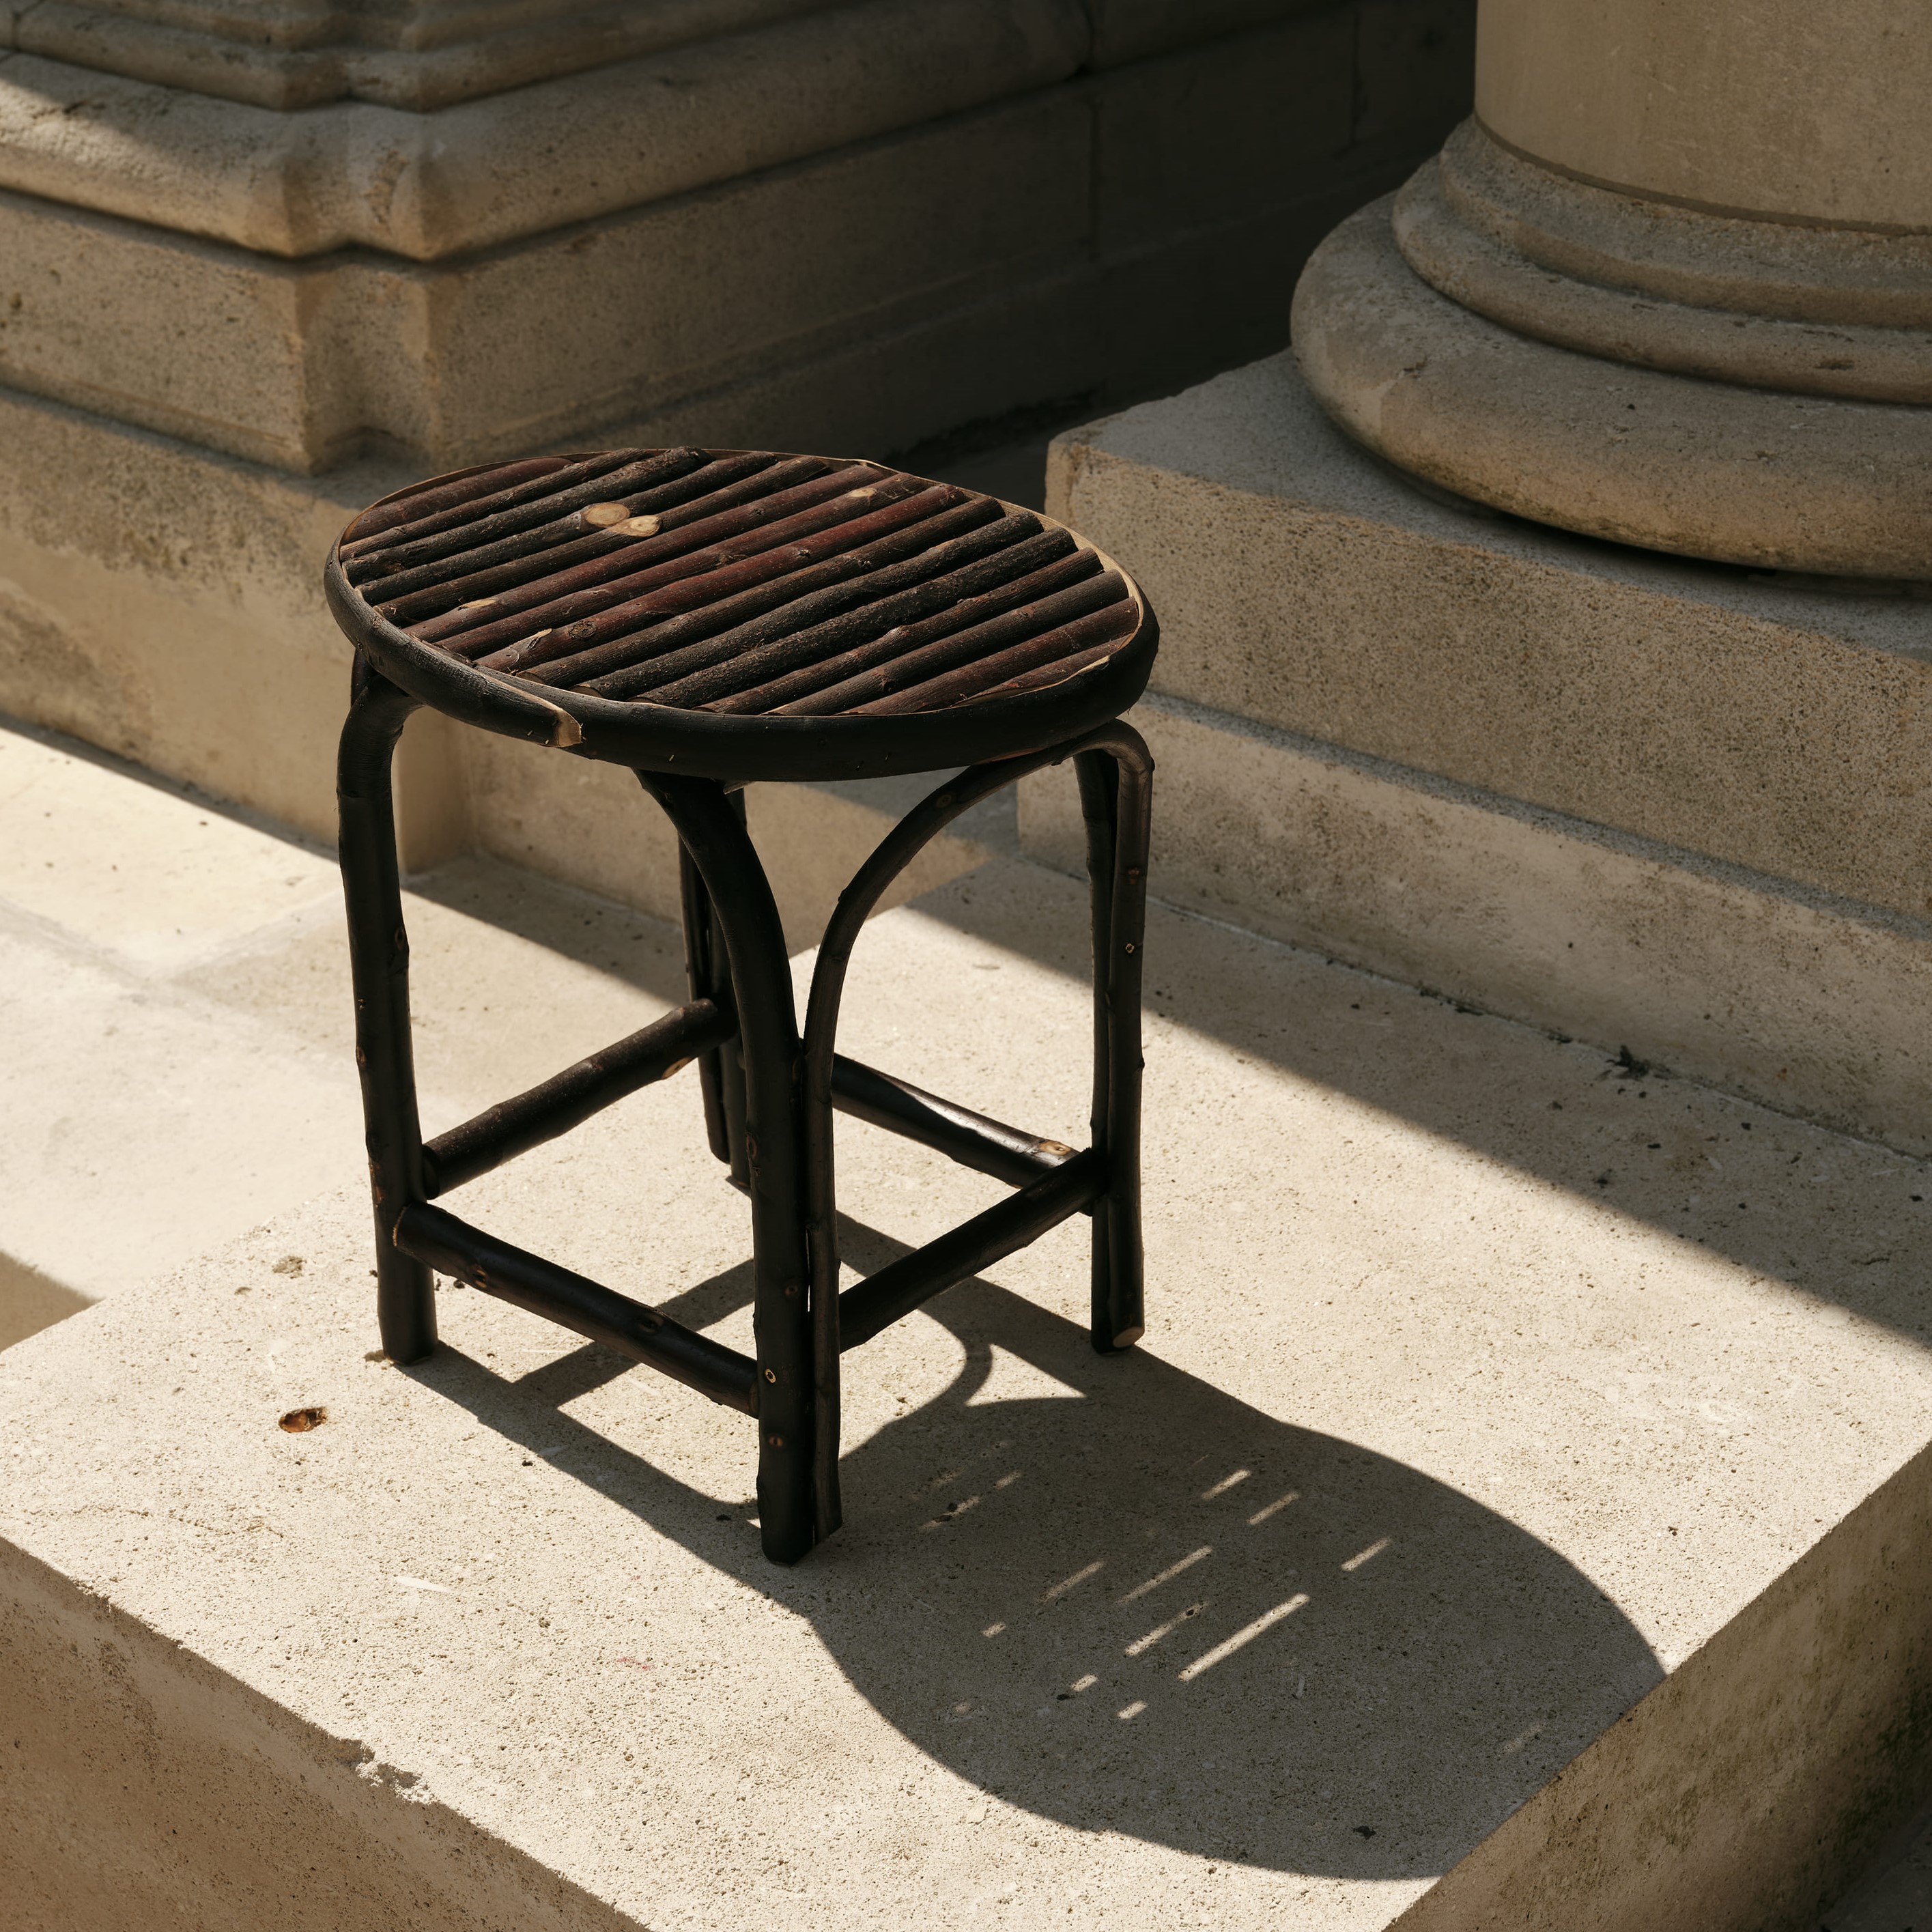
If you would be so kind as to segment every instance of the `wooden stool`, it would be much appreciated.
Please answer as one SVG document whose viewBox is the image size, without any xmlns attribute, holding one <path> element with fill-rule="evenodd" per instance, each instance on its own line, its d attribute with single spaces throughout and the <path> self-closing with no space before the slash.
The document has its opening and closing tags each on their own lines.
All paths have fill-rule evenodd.
<svg viewBox="0 0 1932 1932">
<path fill-rule="evenodd" d="M 338 768 L 341 842 L 374 1212 L 382 1346 L 398 1363 L 423 1357 L 436 1342 L 433 1270 L 537 1312 L 757 1418 L 762 1544 L 769 1558 L 792 1563 L 838 1527 L 840 1353 L 1081 1210 L 1093 1216 L 1092 1341 L 1103 1352 L 1131 1347 L 1143 1330 L 1139 1186 L 1140 992 L 1151 762 L 1139 735 L 1118 721 L 1148 681 L 1158 627 L 1133 583 L 1064 526 L 981 494 L 860 461 L 689 448 L 617 451 L 488 465 L 410 488 L 365 510 L 343 533 L 326 571 L 330 608 L 358 652 Z M 391 788 L 392 751 L 407 716 L 422 704 L 486 730 L 632 769 L 680 836 L 690 1004 L 426 1144 L 418 1124 Z M 1072 758 L 1088 829 L 1096 969 L 1091 1145 L 1079 1152 L 1001 1124 L 837 1054 L 834 1040 L 848 960 L 865 919 L 892 879 L 946 824 L 1002 786 Z M 712 1148 L 752 1202 L 756 1360 L 433 1205 L 439 1197 L 696 1059 Z M 819 952 L 801 1037 L 775 898 L 744 826 L 743 785 L 949 770 L 962 765 L 884 838 L 839 898 Z M 836 1108 L 907 1136 L 1015 1187 L 1009 1198 L 839 1294 L 832 1114 Z"/>
</svg>

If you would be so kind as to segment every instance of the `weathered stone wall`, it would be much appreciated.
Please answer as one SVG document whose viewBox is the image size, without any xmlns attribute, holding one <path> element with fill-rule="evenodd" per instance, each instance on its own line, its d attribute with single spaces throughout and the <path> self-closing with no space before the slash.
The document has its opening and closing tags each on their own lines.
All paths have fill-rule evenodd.
<svg viewBox="0 0 1932 1932">
<path fill-rule="evenodd" d="M 77 735 L 324 837 L 333 836 L 332 748 L 348 656 L 319 595 L 320 556 L 352 508 L 416 476 L 535 447 L 674 440 L 882 454 L 1025 410 L 1107 406 L 1280 346 L 1301 261 L 1334 220 L 1401 178 L 1468 106 L 1474 0 L 659 0 L 582 10 L 555 4 L 188 5 L 182 0 L 0 3 L 0 710 Z M 412 728 L 402 777 L 406 858 L 420 863 L 491 836 L 460 758 L 429 719 Z"/>
<path fill-rule="evenodd" d="M 464 10 L 277 9 L 268 20 L 166 4 L 120 13 L 40 4 L 17 14 L 0 78 L 0 383 L 290 471 L 318 472 L 364 451 L 445 467 L 605 428 L 878 448 L 1052 398 L 1138 393 L 1281 344 L 1300 262 L 1334 220 L 1397 179 L 1467 106 L 1472 10 L 1465 0 L 1195 5 L 1062 0 L 877 0 L 842 7 L 780 0 L 575 13 L 529 4 L 484 33 Z"/>
</svg>

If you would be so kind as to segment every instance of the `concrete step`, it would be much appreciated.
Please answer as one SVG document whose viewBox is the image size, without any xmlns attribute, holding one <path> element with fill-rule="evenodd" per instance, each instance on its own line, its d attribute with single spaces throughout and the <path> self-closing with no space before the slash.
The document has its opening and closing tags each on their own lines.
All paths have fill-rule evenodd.
<svg viewBox="0 0 1932 1932">
<path fill-rule="evenodd" d="M 1932 1145 L 1932 1045 L 1922 1023 L 1932 949 L 1924 856 L 1932 823 L 1932 610 L 1922 586 L 1840 582 L 1682 560 L 1571 536 L 1444 496 L 1382 464 L 1327 420 L 1286 353 L 1066 435 L 1054 445 L 1048 506 L 1134 569 L 1162 621 L 1150 730 L 1165 748 L 1156 862 L 1161 890 L 1178 902 L 1426 985 L 1919 1153 Z M 1032 848 L 1065 862 L 1064 825 L 1042 830 Z"/>
<path fill-rule="evenodd" d="M 1172 903 L 1678 1072 L 1919 1156 L 1932 1147 L 1932 922 L 1172 698 L 1154 697 L 1132 713 L 1158 764 L 1152 890 Z M 1028 856 L 1070 872 L 1084 866 L 1078 796 L 1068 773 L 1049 770 L 1023 784 L 1020 838 Z"/>
<path fill-rule="evenodd" d="M 406 1372 L 374 1359 L 366 1203 L 351 1184 L 0 1357 L 6 1701 L 4 1892 L 32 1926 L 656 1927 L 1065 1925 L 1442 1928 L 1491 1924 L 1748 1932 L 1803 1923 L 1886 1831 L 1926 1751 L 1915 1714 L 1932 1692 L 1931 1345 L 1924 1167 L 1888 1150 L 1201 919 L 1157 909 L 1149 935 L 1148 1342 L 1123 1359 L 1088 1351 L 1080 1224 L 938 1300 L 849 1358 L 846 1532 L 792 1572 L 760 1559 L 740 1420 L 483 1296 L 446 1289 L 443 1350 Z M 998 859 L 874 923 L 854 964 L 847 1049 L 1037 1131 L 1077 1138 L 1090 1035 L 1079 890 L 1041 868 Z M 742 1346 L 749 1341 L 745 1208 L 704 1149 L 693 1084 L 654 1088 L 466 1192 L 460 1210 Z M 868 1270 L 997 1197 L 997 1186 L 856 1123 L 840 1125 L 847 1256 Z M 479 920 L 449 952 L 442 1066 L 464 1029 L 560 1060 L 579 1048 L 574 1018 L 530 998 Z M 307 1009 L 289 956 L 275 956 L 260 998 Z M 277 1418 L 313 1404 L 328 1420 L 290 1435 Z"/>
</svg>

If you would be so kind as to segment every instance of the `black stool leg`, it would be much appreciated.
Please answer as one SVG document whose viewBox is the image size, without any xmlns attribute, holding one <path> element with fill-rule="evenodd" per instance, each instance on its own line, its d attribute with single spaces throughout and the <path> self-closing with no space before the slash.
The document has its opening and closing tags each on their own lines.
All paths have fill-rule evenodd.
<svg viewBox="0 0 1932 1932">
<path fill-rule="evenodd" d="M 1111 748 L 1080 752 L 1075 761 L 1087 830 L 1092 896 L 1095 1000 L 1095 1053 L 1090 1125 L 1092 1144 L 1108 1156 L 1108 1192 L 1093 1213 L 1091 1339 L 1096 1350 L 1107 1353 L 1132 1347 L 1144 1332 L 1144 1264 L 1141 1207 L 1142 990 L 1146 871 L 1150 831 L 1151 766 L 1143 750 L 1137 756 Z"/>
<path fill-rule="evenodd" d="M 717 782 L 639 772 L 640 781 L 664 808 L 699 874 L 728 960 L 744 1075 L 744 1147 L 752 1211 L 760 1456 L 758 1490 L 764 1552 L 776 1562 L 796 1563 L 816 1540 L 812 1502 L 814 1380 L 807 1272 L 804 1177 L 800 1143 L 801 1048 L 782 927 L 768 881 L 736 809 Z"/>
<path fill-rule="evenodd" d="M 957 775 L 913 809 L 884 838 L 842 894 L 824 932 L 812 978 L 805 1031 L 804 1126 L 813 1334 L 819 1372 L 814 1486 L 821 1539 L 838 1526 L 838 1357 L 844 1343 L 839 1309 L 833 1114 L 838 1021 L 850 955 L 866 920 L 890 884 L 940 830 L 982 799 L 1072 752 L 1088 819 L 1094 884 L 1096 1027 L 1093 1146 L 1107 1160 L 1110 1191 L 1093 1204 L 1094 1266 L 1093 1338 L 1107 1352 L 1131 1347 L 1143 1331 L 1143 1280 L 1139 1173 L 1142 960 L 1153 764 L 1143 740 L 1118 722 L 1072 746 L 982 764 Z"/>
<path fill-rule="evenodd" d="M 700 1057 L 698 1069 L 709 1143 L 715 1157 L 728 1164 L 732 1182 L 748 1190 L 748 1173 L 745 1148 L 745 1086 L 741 1052 L 736 1038 Z M 702 878 L 688 850 L 680 845 L 681 892 L 688 974 L 693 1000 L 709 998 L 728 1010 L 733 1000 L 726 947 Z M 742 791 L 732 800 L 741 826 L 745 817 Z"/>
<path fill-rule="evenodd" d="M 376 1232 L 378 1314 L 382 1350 L 394 1361 L 406 1364 L 429 1354 L 437 1339 L 433 1277 L 429 1269 L 394 1246 L 395 1225 L 406 1207 L 423 1202 L 422 1143 L 413 1072 L 408 989 L 408 945 L 400 901 L 392 794 L 392 762 L 397 740 L 417 700 L 380 676 L 358 656 L 338 755 L 340 859 L 344 885 L 356 1010 L 356 1057 L 361 1080 Z"/>
</svg>

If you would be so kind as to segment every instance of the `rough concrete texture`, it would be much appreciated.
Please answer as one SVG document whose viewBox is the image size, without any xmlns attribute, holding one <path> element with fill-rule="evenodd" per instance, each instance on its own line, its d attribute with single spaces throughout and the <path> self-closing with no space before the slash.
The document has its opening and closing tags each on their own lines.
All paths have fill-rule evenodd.
<svg viewBox="0 0 1932 1932">
<path fill-rule="evenodd" d="M 823 7 L 826 0 L 641 0 L 586 9 L 566 0 L 524 0 L 511 7 L 446 5 L 416 0 L 380 10 L 182 4 L 182 0 L 146 0 L 132 13 L 125 4 L 74 5 L 62 0 L 30 0 L 0 20 L 0 44 L 86 68 L 266 107 L 290 111 L 348 98 L 420 111 L 749 27 Z"/>
<path fill-rule="evenodd" d="M 1395 240 L 1411 268 L 1450 300 L 1523 334 L 1587 354 L 1718 381 L 1800 393 L 1924 405 L 1932 398 L 1932 236 L 1897 238 L 1838 230 L 1799 230 L 1800 247 L 1779 246 L 1790 231 L 1775 224 L 1720 219 L 1575 184 L 1510 154 L 1470 121 L 1399 191 L 1390 213 Z M 1550 256 L 1588 256 L 1592 251 L 1576 229 L 1622 233 L 1626 244 L 1659 244 L 1660 273 L 1601 254 L 1583 276 L 1553 272 Z M 1660 298 L 1655 285 L 1687 283 L 1717 302 Z M 1739 304 L 1737 298 L 1768 299 L 1801 312 L 1763 314 Z M 1794 286 L 1794 259 L 1808 257 L 1819 282 Z M 1585 203 L 1582 220 L 1566 222 L 1556 208 L 1572 197 Z M 1703 274 L 1681 275 L 1680 264 L 1702 256 Z M 1621 217 L 1604 219 L 1604 205 L 1622 202 Z"/>
<path fill-rule="evenodd" d="M 1100 201 L 1096 240 L 1109 253 L 1197 224 L 1202 175 L 1250 184 L 1250 196 L 1272 198 L 1319 157 L 1344 151 L 1354 138 L 1358 105 L 1336 80 L 1352 68 L 1358 24 L 1351 10 L 1328 8 L 1268 29 L 1124 67 L 1095 88 L 1092 98 Z"/>
<path fill-rule="evenodd" d="M 356 509 L 410 479 L 394 467 L 360 465 L 321 481 L 296 480 L 70 410 L 0 393 L 0 711 L 65 733 L 263 812 L 307 835 L 332 840 L 334 740 L 346 699 L 350 655 L 321 596 L 320 560 Z M 406 778 L 399 801 L 409 863 L 428 862 L 410 830 L 419 803 Z"/>
<path fill-rule="evenodd" d="M 1088 1924 L 1432 1928 L 1483 1923 L 1747 1932 L 1797 1924 L 1886 1825 L 1886 1793 L 1922 1760 L 1928 1566 L 1922 1448 L 1932 1430 L 1921 1167 L 1676 1081 L 1628 1079 L 1602 1057 L 1201 922 L 1157 911 L 1149 938 L 1149 1342 L 1108 1361 L 1086 1348 L 1082 1228 L 1076 1222 L 848 1358 L 848 1530 L 796 1571 L 766 1567 L 746 1516 L 750 1451 L 741 1420 L 467 1290 L 442 1296 L 443 1349 L 408 1372 L 371 1360 L 366 1204 L 352 1190 L 16 1347 L 2 1360 L 8 1707 L 4 1882 L 24 1928 L 621 1926 Z M 1037 870 L 998 862 L 869 929 L 848 1001 L 850 1050 L 1049 1133 L 1077 1129 L 1090 1033 L 1079 891 Z M 465 1210 L 741 1344 L 748 1334 L 743 1210 L 708 1156 L 688 1081 L 635 1097 L 578 1136 L 475 1186 Z M 840 1131 L 848 1256 L 868 1269 L 994 1197 L 991 1184 L 849 1122 Z M 531 1008 L 484 1017 L 472 976 L 471 1023 L 531 1035 Z M 314 1404 L 328 1420 L 293 1436 L 276 1418 Z"/>
<path fill-rule="evenodd" d="M 318 1162 L 352 1156 L 360 1134 L 353 1085 L 333 1057 L 202 988 L 225 959 L 340 914 L 334 865 L 314 851 L 228 818 L 200 801 L 147 784 L 31 736 L 6 732 L 0 740 L 0 1015 L 10 1045 L 0 1081 L 0 1346 L 96 1298 L 173 1266 L 314 1192 Z"/>
<path fill-rule="evenodd" d="M 1063 273 L 1083 249 L 1090 217 L 1088 117 L 1076 97 L 1064 91 L 684 198 L 653 203 L 431 270 L 358 252 L 302 266 L 22 196 L 0 196 L 0 243 L 10 307 L 0 325 L 0 378 L 10 386 L 287 470 L 326 470 L 370 446 L 433 471 L 525 450 L 773 373 L 793 371 L 862 334 L 875 356 L 925 356 L 922 331 L 1013 287 Z M 948 376 L 928 368 L 926 416 L 905 421 L 911 436 L 997 410 L 1008 397 L 996 351 Z M 964 180 L 983 203 L 969 227 L 947 221 Z M 560 301 L 568 291 L 568 334 L 560 341 Z M 792 428 L 810 403 L 794 394 Z"/>
<path fill-rule="evenodd" d="M 1088 0 L 1093 38 L 1090 57 L 1094 65 L 1103 70 L 1140 61 L 1191 43 L 1264 25 L 1285 16 L 1310 10 L 1304 0 Z"/>
<path fill-rule="evenodd" d="M 1719 214 L 1593 186 L 1513 153 L 1473 118 L 1452 134 L 1439 158 L 1444 188 L 1457 214 L 1487 235 L 1562 278 L 1661 297 L 1665 302 L 1828 324 L 1858 323 L 1908 328 L 1932 323 L 1932 232 L 1884 232 L 1798 224 Z"/>
<path fill-rule="evenodd" d="M 1932 1810 L 1922 1810 L 1898 1832 L 1844 1896 L 1826 1907 L 1820 1916 L 1820 1932 L 1910 1932 L 1932 1920 Z"/>
<path fill-rule="evenodd" d="M 632 10 L 631 26 L 662 38 L 665 50 L 609 64 L 610 14 L 545 22 L 538 35 L 502 8 L 471 20 L 472 59 L 568 57 L 572 28 L 604 34 L 605 59 L 566 77 L 514 86 L 436 112 L 405 112 L 365 97 L 295 115 L 190 77 L 147 73 L 154 44 L 123 16 L 93 58 L 76 61 L 53 44 L 91 10 L 40 2 L 11 33 L 21 52 L 7 54 L 8 16 L 0 15 L 0 187 L 276 256 L 299 258 L 356 245 L 422 261 L 440 260 L 697 189 L 1073 79 L 1086 66 L 1106 74 L 1255 29 L 1339 32 L 1346 44 L 1338 62 L 1291 76 L 1278 120 L 1297 121 L 1293 95 L 1316 81 L 1368 138 L 1394 134 L 1406 150 L 1430 146 L 1468 105 L 1474 9 L 1465 0 L 691 0 Z M 228 49 L 224 65 L 246 88 L 249 54 L 274 62 L 259 12 L 250 9 L 244 29 L 254 45 Z M 1188 76 L 1179 70 L 1163 104 L 1186 118 Z M 414 58 L 450 58 L 448 45 L 416 47 Z M 639 102 L 646 103 L 650 139 L 638 139 Z M 1112 82 L 1082 92 L 1104 104 Z"/>
<path fill-rule="evenodd" d="M 0 731 L 0 1019 L 10 1044 L 0 1083 L 0 1346 L 227 1240 L 314 1193 L 319 1175 L 356 1171 L 362 1162 L 346 955 L 337 870 L 328 854 L 74 746 L 18 731 Z M 484 768 L 478 785 L 518 788 L 522 802 L 479 814 L 478 842 L 519 863 L 519 870 L 472 858 L 417 876 L 409 900 L 427 1101 L 452 1121 L 545 1077 L 558 1064 L 635 1030 L 677 995 L 681 948 L 610 898 L 676 916 L 676 854 L 664 822 L 627 775 L 550 756 L 532 767 Z M 814 944 L 832 902 L 916 782 L 826 791 L 760 787 L 750 796 L 752 836 L 772 866 L 795 944 Z M 890 904 L 944 881 L 1013 842 L 1010 801 L 976 812 L 897 884 Z M 514 986 L 568 1038 L 495 1033 L 518 1006 L 479 987 Z M 607 894 L 596 900 L 532 876 L 530 867 Z M 571 776 L 601 784 L 586 799 L 571 789 Z"/>
<path fill-rule="evenodd" d="M 209 802 L 35 736 L 8 731 L 0 734 L 0 944 L 6 957 L 3 1022 L 11 1045 L 0 1083 L 6 1150 L 0 1194 L 0 1337 L 9 1341 L 83 1301 L 124 1288 L 310 1197 L 322 1175 L 359 1166 L 361 1132 L 339 879 L 328 854 L 226 814 Z M 428 1103 L 454 1116 L 553 1072 L 550 1050 L 463 1037 L 480 998 L 470 976 L 478 964 L 527 982 L 532 972 L 584 1048 L 642 1024 L 675 986 L 680 958 L 619 910 L 474 862 L 428 876 L 412 897 L 410 915 L 422 1003 Z M 640 1009 L 628 985 L 578 968 L 538 936 L 561 931 L 620 955 L 628 945 L 656 994 Z M 454 1036 L 464 1047 L 453 1058 L 438 1044 Z"/>
<path fill-rule="evenodd" d="M 1638 554 L 1432 498 L 1341 435 L 1312 400 L 1291 357 L 1279 356 L 1061 438 L 1052 454 L 1048 507 L 1128 564 L 1162 617 L 1162 643 L 1154 682 L 1161 693 L 1918 919 L 1932 910 L 1923 858 L 1932 836 L 1932 607 L 1921 592 L 1810 580 Z"/>
<path fill-rule="evenodd" d="M 1169 902 L 1664 1067 L 1921 1156 L 1932 1150 L 1932 1059 L 1923 1018 L 1932 999 L 1932 920 L 1906 919 L 1220 713 L 1157 698 L 1132 714 L 1158 760 L 1162 794 L 1150 886 Z M 1024 782 L 1020 832 L 1028 855 L 1076 873 L 1084 868 L 1084 835 L 1076 795 L 1061 773 Z"/>
<path fill-rule="evenodd" d="M 1879 578 L 1932 579 L 1923 533 L 1932 509 L 1932 409 L 1755 388 L 1612 360 L 1526 337 L 1462 307 L 1422 279 L 1402 257 L 1385 202 L 1372 204 L 1342 225 L 1311 257 L 1296 291 L 1292 328 L 1300 364 L 1315 394 L 1350 434 L 1408 471 L 1444 488 L 1513 513 L 1614 542 L 1752 566 Z"/>
</svg>

